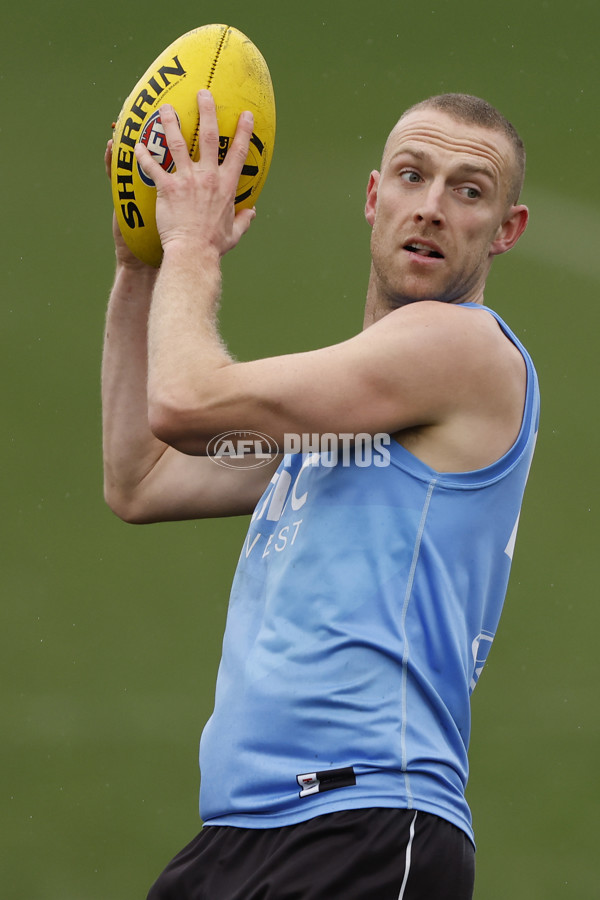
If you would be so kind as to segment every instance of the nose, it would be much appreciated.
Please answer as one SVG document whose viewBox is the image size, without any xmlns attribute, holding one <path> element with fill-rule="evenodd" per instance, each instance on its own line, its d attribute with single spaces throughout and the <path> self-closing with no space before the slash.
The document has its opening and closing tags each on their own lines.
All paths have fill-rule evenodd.
<svg viewBox="0 0 600 900">
<path fill-rule="evenodd" d="M 444 224 L 443 201 L 443 186 L 434 181 L 427 185 L 420 191 L 417 205 L 414 213 L 415 221 L 427 225 L 434 225 L 440 228 Z"/>
</svg>

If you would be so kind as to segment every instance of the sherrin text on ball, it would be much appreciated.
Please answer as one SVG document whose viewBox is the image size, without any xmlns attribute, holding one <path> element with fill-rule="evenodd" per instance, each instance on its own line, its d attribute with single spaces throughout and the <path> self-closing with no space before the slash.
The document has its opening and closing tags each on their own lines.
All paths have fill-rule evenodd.
<svg viewBox="0 0 600 900">
<path fill-rule="evenodd" d="M 275 137 L 276 117 L 273 87 L 267 64 L 256 46 L 240 31 L 227 25 L 212 24 L 200 27 L 181 36 L 163 51 L 142 76 L 126 100 L 114 128 L 111 176 L 113 202 L 120 230 L 128 246 L 139 259 L 156 267 L 161 263 L 162 249 L 155 218 L 156 194 L 154 183 L 137 162 L 134 152 L 135 143 L 144 143 L 165 171 L 172 172 L 174 167 L 160 118 L 160 106 L 167 101 L 175 109 L 191 158 L 196 161 L 199 157 L 197 92 L 202 89 L 210 89 L 215 101 L 219 130 L 219 160 L 224 159 L 235 133 L 239 115 L 246 109 L 254 114 L 254 127 L 249 151 L 237 188 L 235 202 L 237 209 L 253 207 L 264 185 L 271 162 Z"/>
</svg>

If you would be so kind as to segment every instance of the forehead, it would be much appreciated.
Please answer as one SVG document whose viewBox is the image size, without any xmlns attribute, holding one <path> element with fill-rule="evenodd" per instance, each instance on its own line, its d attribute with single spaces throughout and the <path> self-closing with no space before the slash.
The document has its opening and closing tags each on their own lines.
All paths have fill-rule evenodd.
<svg viewBox="0 0 600 900">
<path fill-rule="evenodd" d="M 439 110 L 432 108 L 425 108 L 408 114 L 397 123 L 387 140 L 383 156 L 382 169 L 399 154 L 405 153 L 454 166 L 480 167 L 486 170 L 498 184 L 509 176 L 514 163 L 512 148 L 507 138 L 502 132 L 461 121 Z"/>
</svg>

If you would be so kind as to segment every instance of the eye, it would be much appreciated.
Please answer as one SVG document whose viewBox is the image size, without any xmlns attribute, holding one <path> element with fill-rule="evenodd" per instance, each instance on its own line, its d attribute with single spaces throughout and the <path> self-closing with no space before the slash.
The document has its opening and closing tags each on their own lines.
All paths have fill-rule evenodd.
<svg viewBox="0 0 600 900">
<path fill-rule="evenodd" d="M 477 199 L 481 196 L 481 192 L 478 188 L 471 186 L 465 186 L 458 189 L 460 193 L 468 199 L 473 200 Z"/>
<path fill-rule="evenodd" d="M 404 170 L 400 172 L 400 177 L 405 181 L 409 183 L 414 184 L 421 182 L 421 177 L 416 171 L 412 170 Z"/>
</svg>

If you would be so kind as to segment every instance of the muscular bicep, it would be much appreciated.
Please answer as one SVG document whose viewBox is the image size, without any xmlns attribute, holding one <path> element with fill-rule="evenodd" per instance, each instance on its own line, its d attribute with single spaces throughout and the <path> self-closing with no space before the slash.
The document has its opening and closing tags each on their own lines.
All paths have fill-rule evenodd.
<svg viewBox="0 0 600 900">
<path fill-rule="evenodd" d="M 193 384 L 185 385 L 164 419 L 164 429 L 159 436 L 188 453 L 202 453 L 213 435 L 229 429 L 263 431 L 283 447 L 286 435 L 310 433 L 392 433 L 417 426 L 439 423 L 452 407 L 460 402 L 461 372 L 469 362 L 467 349 L 472 342 L 466 330 L 467 322 L 456 318 L 457 309 L 449 310 L 442 303 L 418 303 L 395 311 L 351 339 L 319 350 L 223 366 L 212 373 L 199 390 Z"/>
</svg>

